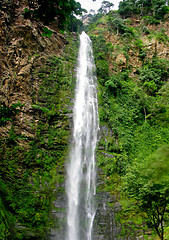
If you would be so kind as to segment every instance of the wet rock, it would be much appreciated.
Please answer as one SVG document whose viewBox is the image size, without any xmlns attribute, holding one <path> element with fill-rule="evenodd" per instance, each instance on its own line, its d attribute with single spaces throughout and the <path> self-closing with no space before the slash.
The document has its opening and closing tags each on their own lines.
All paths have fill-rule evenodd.
<svg viewBox="0 0 169 240">
<path fill-rule="evenodd" d="M 94 240 L 103 240 L 101 239 L 108 240 L 116 240 L 121 230 L 121 228 L 117 222 L 115 220 L 115 212 L 119 211 L 119 206 L 117 206 L 113 209 L 109 207 L 108 203 L 112 202 L 113 200 L 109 194 L 105 192 L 99 192 L 97 198 L 97 209 L 94 224 L 94 232 L 93 234 Z"/>
<path fill-rule="evenodd" d="M 101 152 L 103 155 L 109 158 L 114 158 L 115 156 L 106 152 Z"/>
</svg>

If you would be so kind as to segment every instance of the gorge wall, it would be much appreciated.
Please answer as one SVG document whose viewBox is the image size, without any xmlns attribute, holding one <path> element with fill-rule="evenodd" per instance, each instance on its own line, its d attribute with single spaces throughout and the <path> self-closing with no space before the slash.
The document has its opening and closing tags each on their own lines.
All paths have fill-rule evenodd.
<svg viewBox="0 0 169 240">
<path fill-rule="evenodd" d="M 58 191 L 63 191 L 60 185 L 64 179 L 64 165 L 68 153 L 70 134 L 72 99 L 75 80 L 75 71 L 77 58 L 78 42 L 76 33 L 71 35 L 62 34 L 53 24 L 52 28 L 44 26 L 41 22 L 24 18 L 24 12 L 27 7 L 27 1 L 3 1 L 1 6 L 0 29 L 1 27 L 0 40 L 0 52 L 1 57 L 0 68 L 1 75 L 0 80 L 0 97 L 1 107 L 0 111 L 1 119 L 0 133 L 1 137 L 0 146 L 1 163 L 0 164 L 1 171 L 0 175 L 1 207 L 1 231 L 2 239 L 9 237 L 13 239 L 42 236 L 46 235 L 46 230 L 50 228 L 53 221 L 51 214 L 52 204 L 56 197 Z M 46 36 L 45 27 L 52 32 L 50 37 Z"/>
</svg>

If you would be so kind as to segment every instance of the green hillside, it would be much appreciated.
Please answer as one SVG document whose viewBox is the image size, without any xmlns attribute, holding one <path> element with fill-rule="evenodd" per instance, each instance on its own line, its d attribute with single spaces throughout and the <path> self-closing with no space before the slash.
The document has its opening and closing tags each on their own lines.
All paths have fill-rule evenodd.
<svg viewBox="0 0 169 240">
<path fill-rule="evenodd" d="M 104 183 L 99 187 L 115 196 L 122 206 L 122 210 L 118 217 L 121 223 L 131 224 L 133 221 L 133 229 L 148 229 L 143 232 L 158 235 L 160 239 L 164 239 L 163 234 L 167 230 L 169 195 L 169 178 L 168 174 L 169 166 L 169 108 L 169 86 L 168 82 L 169 76 L 169 60 L 168 53 L 169 47 L 168 14 L 167 16 L 168 9 L 166 5 L 163 6 L 163 10 L 158 7 L 161 1 L 152 1 L 154 5 L 150 6 L 143 5 L 142 8 L 138 4 L 139 1 L 122 1 L 119 6 L 119 11 L 104 12 L 89 16 L 88 24 L 86 28 L 92 40 L 97 71 L 98 85 L 99 113 L 102 137 L 99 143 L 97 156 L 98 160 L 98 168 Z M 130 5 L 130 9 L 126 10 Z"/>
</svg>

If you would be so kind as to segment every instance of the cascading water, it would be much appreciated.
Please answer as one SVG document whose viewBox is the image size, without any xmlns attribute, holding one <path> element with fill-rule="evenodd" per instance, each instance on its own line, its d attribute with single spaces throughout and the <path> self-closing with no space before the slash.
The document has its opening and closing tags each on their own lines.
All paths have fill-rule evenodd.
<svg viewBox="0 0 169 240">
<path fill-rule="evenodd" d="M 98 122 L 98 109 L 96 85 L 96 81 L 94 59 L 91 44 L 91 40 L 84 31 L 80 36 L 80 44 L 77 75 L 76 92 L 74 108 L 73 119 L 74 126 L 73 131 L 73 140 L 71 152 L 70 162 L 67 167 L 67 193 L 68 199 L 67 222 L 67 231 L 66 240 L 92 240 L 92 230 L 93 222 L 96 210 L 94 203 L 94 197 L 96 188 L 95 183 L 96 174 L 95 167 L 95 151 L 97 140 L 97 132 L 99 127 Z"/>
</svg>

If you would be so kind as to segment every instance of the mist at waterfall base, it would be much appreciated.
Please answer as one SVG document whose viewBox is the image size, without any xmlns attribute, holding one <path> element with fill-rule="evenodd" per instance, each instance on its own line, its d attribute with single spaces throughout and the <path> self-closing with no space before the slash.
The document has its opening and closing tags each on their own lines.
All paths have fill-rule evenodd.
<svg viewBox="0 0 169 240">
<path fill-rule="evenodd" d="M 75 99 L 73 114 L 73 137 L 70 156 L 70 161 L 67 167 L 67 179 L 66 188 L 68 201 L 67 212 L 67 230 L 65 240 L 92 240 L 92 228 L 96 210 L 94 200 L 94 196 L 96 192 L 95 150 L 97 141 L 97 132 L 99 128 L 98 121 L 98 109 L 96 85 L 95 67 L 90 37 L 83 31 L 80 37 L 80 44 L 78 62 L 77 77 Z"/>
</svg>

